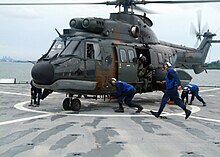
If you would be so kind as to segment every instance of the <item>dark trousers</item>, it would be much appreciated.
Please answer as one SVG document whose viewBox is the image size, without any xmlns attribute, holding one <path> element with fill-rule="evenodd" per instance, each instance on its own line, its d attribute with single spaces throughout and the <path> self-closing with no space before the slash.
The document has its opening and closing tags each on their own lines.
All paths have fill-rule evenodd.
<svg viewBox="0 0 220 157">
<path fill-rule="evenodd" d="M 183 109 L 185 112 L 186 108 L 186 107 L 182 101 L 179 97 L 179 93 L 178 92 L 177 87 L 175 87 L 171 89 L 167 89 L 163 96 L 162 100 L 158 113 L 161 114 L 169 99 L 172 99 L 175 103 L 177 105 Z"/>
<path fill-rule="evenodd" d="M 192 96 L 191 99 L 191 103 L 194 99 L 195 96 L 200 102 L 204 103 L 204 101 L 199 95 L 199 89 L 194 89 L 196 90 L 191 91 Z"/>
<path fill-rule="evenodd" d="M 33 88 L 31 88 L 31 105 L 32 103 L 32 98 L 34 100 L 34 104 L 40 105 L 40 100 L 42 96 L 42 92 L 41 89 Z"/>
<path fill-rule="evenodd" d="M 136 92 L 136 91 L 133 87 L 132 89 L 124 93 L 120 96 L 118 98 L 119 107 L 123 107 L 122 106 L 124 100 L 125 103 L 126 104 L 130 107 L 135 107 L 135 104 L 133 104 L 132 100 Z"/>
</svg>

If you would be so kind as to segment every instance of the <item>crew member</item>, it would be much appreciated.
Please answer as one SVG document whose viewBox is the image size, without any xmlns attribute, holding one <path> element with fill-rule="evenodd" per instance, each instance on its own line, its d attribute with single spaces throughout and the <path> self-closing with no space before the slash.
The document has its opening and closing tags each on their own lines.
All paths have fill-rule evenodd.
<svg viewBox="0 0 220 157">
<path fill-rule="evenodd" d="M 111 85 L 115 87 L 116 87 L 116 91 L 115 96 L 118 100 L 119 106 L 119 108 L 115 109 L 115 112 L 124 112 L 124 109 L 122 103 L 123 105 L 123 101 L 130 107 L 136 107 L 138 110 L 137 109 L 136 113 L 140 113 L 143 109 L 143 107 L 142 106 L 138 104 L 134 104 L 132 101 L 133 98 L 136 92 L 136 89 L 131 85 L 127 83 L 122 81 L 118 81 L 114 78 L 111 78 L 110 81 Z"/>
<path fill-rule="evenodd" d="M 163 66 L 163 70 L 164 70 L 168 71 L 166 73 L 165 82 L 163 83 L 166 83 L 166 90 L 163 96 L 160 107 L 158 111 L 159 112 L 150 111 L 154 116 L 158 118 L 162 112 L 169 99 L 170 99 L 174 100 L 175 104 L 176 104 L 184 110 L 186 115 L 185 118 L 186 119 L 190 116 L 191 112 L 190 109 L 189 111 L 179 97 L 178 89 L 181 89 L 181 82 L 180 82 L 178 74 L 174 68 L 173 69 L 171 63 L 167 62 L 165 62 Z"/>
<path fill-rule="evenodd" d="M 206 104 L 203 99 L 199 96 L 199 87 L 197 85 L 193 84 L 188 84 L 190 85 L 186 85 L 183 90 L 181 96 L 183 103 L 185 98 L 186 98 L 186 100 L 185 104 L 188 104 L 188 94 L 192 94 L 191 99 L 189 105 L 191 105 L 194 99 L 195 96 L 199 101 L 203 103 L 203 106 L 206 106 Z"/>
<path fill-rule="evenodd" d="M 34 101 L 34 105 L 35 103 L 38 107 L 40 105 L 40 101 L 42 94 L 42 89 L 40 88 L 38 88 L 33 85 L 33 81 L 31 80 L 30 84 L 31 86 L 31 106 L 33 102 L 32 101 L 33 99 Z"/>
<path fill-rule="evenodd" d="M 143 87 L 144 91 L 147 91 L 148 87 L 148 84 L 151 83 L 151 78 L 152 72 L 149 68 L 149 65 L 147 65 L 147 58 L 141 54 L 140 55 L 138 61 L 138 75 L 139 81 L 144 83 Z"/>
</svg>

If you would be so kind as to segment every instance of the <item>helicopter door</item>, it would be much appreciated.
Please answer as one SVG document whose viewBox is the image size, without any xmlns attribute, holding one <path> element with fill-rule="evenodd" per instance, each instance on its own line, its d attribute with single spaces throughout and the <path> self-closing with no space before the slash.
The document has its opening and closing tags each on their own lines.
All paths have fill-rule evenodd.
<svg viewBox="0 0 220 157">
<path fill-rule="evenodd" d="M 120 46 L 117 48 L 118 60 L 118 79 L 127 82 L 136 82 L 137 80 L 137 64 L 135 62 L 136 54 L 134 49 L 130 47 Z"/>
</svg>

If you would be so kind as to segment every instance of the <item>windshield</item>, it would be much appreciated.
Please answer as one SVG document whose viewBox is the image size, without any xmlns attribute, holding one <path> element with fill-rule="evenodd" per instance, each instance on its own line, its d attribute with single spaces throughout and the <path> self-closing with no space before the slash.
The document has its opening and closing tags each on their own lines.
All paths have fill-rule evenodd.
<svg viewBox="0 0 220 157">
<path fill-rule="evenodd" d="M 75 52 L 78 46 L 80 41 L 71 41 L 67 46 L 63 52 L 62 51 L 61 56 L 72 55 L 76 55 Z"/>
<path fill-rule="evenodd" d="M 60 54 L 63 50 L 65 47 L 65 45 L 63 41 L 61 41 L 55 40 L 50 49 L 47 55 L 46 54 L 46 58 L 52 58 L 56 55 Z"/>
</svg>

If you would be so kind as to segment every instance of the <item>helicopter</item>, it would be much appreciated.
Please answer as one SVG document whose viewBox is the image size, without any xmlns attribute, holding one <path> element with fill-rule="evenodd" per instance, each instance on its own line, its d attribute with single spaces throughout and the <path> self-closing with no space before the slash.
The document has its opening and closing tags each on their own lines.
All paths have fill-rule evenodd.
<svg viewBox="0 0 220 157">
<path fill-rule="evenodd" d="M 201 1 L 164 1 L 132 0 L 117 0 L 111 1 L 95 3 L 16 3 L 20 5 L 73 5 L 87 4 L 106 5 L 113 5 L 119 8 L 118 13 L 110 13 L 109 19 L 97 17 L 79 18 L 72 18 L 69 23 L 70 28 L 63 29 L 63 34 L 56 29 L 58 36 L 54 40 L 50 48 L 36 63 L 33 67 L 31 72 L 34 86 L 52 91 L 61 92 L 66 93 L 66 97 L 62 103 L 64 110 L 68 110 L 79 111 L 81 107 L 81 102 L 79 98 L 73 96 L 76 95 L 87 95 L 100 96 L 104 96 L 114 93 L 115 89 L 109 84 L 109 79 L 114 78 L 128 83 L 134 85 L 138 93 L 154 92 L 158 90 L 162 91 L 166 88 L 160 83 L 165 77 L 165 73 L 162 69 L 164 62 L 170 62 L 177 70 L 183 86 L 191 81 L 192 77 L 181 68 L 193 69 L 197 75 L 205 70 L 205 62 L 211 43 L 216 43 L 220 41 L 212 38 L 217 35 L 208 30 L 203 33 L 199 31 L 195 34 L 201 42 L 198 48 L 193 48 L 175 44 L 159 40 L 151 28 L 154 23 L 147 17 L 145 12 L 143 15 L 135 14 L 133 10 L 142 10 L 137 5 L 144 5 L 152 3 L 173 4 L 220 2 L 219 0 Z M 139 71 L 139 61 L 144 55 L 145 61 L 143 66 L 146 70 L 147 74 L 142 77 L 138 75 Z M 6 2 L 5 5 L 13 5 Z"/>
</svg>

